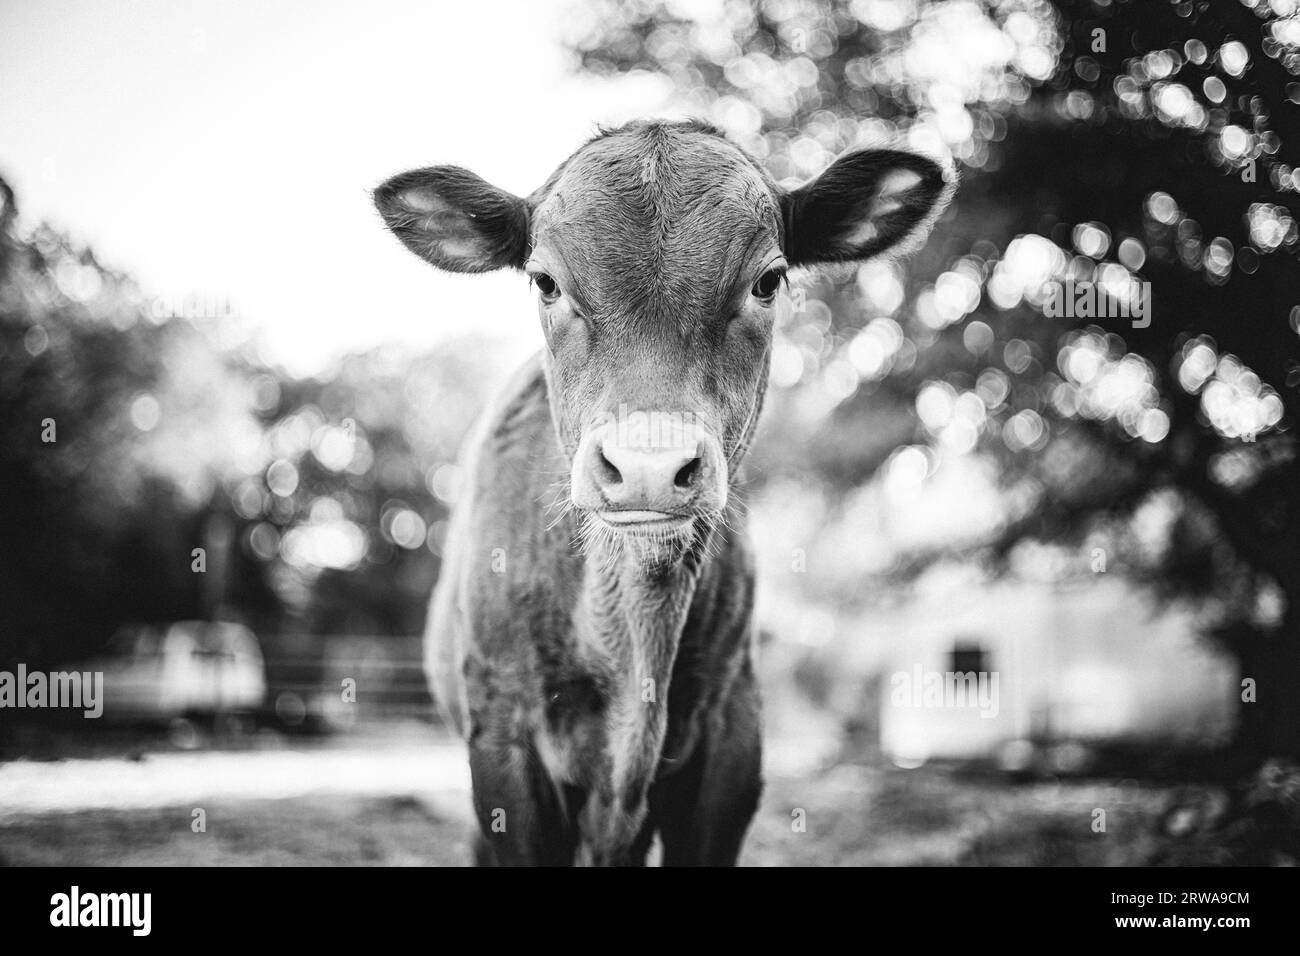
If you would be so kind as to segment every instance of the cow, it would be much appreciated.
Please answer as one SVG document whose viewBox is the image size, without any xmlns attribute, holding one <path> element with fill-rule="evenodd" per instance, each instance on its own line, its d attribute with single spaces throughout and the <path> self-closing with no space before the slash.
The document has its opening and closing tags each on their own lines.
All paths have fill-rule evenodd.
<svg viewBox="0 0 1300 956">
<path fill-rule="evenodd" d="M 639 121 L 601 131 L 578 149 L 529 197 L 514 195 L 457 166 L 435 166 L 398 174 L 375 189 L 374 201 L 386 225 L 410 250 L 441 270 L 463 273 L 522 269 L 535 287 L 545 348 L 516 374 L 471 432 L 463 461 L 465 484 L 452 514 L 426 632 L 426 663 L 435 700 L 468 745 L 479 865 L 643 865 L 657 834 L 663 865 L 735 865 L 762 788 L 759 696 L 755 669 L 754 568 L 736 488 L 767 389 L 775 309 L 790 269 L 853 264 L 920 244 L 955 188 L 951 165 L 903 148 L 856 148 L 797 189 L 779 186 L 753 157 L 706 122 Z"/>
</svg>

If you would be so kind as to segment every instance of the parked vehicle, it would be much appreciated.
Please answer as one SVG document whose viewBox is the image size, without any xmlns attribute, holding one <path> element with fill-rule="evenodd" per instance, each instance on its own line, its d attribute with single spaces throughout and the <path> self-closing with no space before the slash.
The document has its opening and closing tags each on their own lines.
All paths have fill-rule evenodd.
<svg viewBox="0 0 1300 956">
<path fill-rule="evenodd" d="M 105 718 L 116 721 L 169 720 L 183 716 L 211 716 L 258 711 L 267 695 L 263 653 L 254 632 L 243 625 L 230 622 L 184 621 L 162 626 L 130 626 L 115 634 L 105 652 L 85 664 L 85 668 L 104 672 Z"/>
</svg>

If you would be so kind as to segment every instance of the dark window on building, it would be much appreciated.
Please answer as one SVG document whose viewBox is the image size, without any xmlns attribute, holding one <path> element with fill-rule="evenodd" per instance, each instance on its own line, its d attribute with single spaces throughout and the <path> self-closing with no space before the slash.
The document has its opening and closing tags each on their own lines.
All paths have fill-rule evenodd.
<svg viewBox="0 0 1300 956">
<path fill-rule="evenodd" d="M 950 670 L 957 673 L 982 672 L 992 672 L 990 655 L 978 642 L 967 640 L 960 640 L 955 642 L 950 655 Z"/>
</svg>

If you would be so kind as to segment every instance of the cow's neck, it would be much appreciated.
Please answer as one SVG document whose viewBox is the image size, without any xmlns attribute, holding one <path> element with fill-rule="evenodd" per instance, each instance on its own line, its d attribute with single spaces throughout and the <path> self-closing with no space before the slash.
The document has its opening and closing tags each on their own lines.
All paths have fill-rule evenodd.
<svg viewBox="0 0 1300 956">
<path fill-rule="evenodd" d="M 612 553 L 609 544 L 598 543 L 586 555 L 582 596 L 576 620 L 580 642 L 609 678 L 610 688 L 604 725 L 612 758 L 607 783 L 616 799 L 640 801 L 655 773 L 667 725 L 669 687 L 674 662 L 698 583 L 708 560 L 701 542 L 679 562 L 651 571 L 629 551 Z"/>
<path fill-rule="evenodd" d="M 584 573 L 583 636 L 591 641 L 592 649 L 609 657 L 620 673 L 635 679 L 638 698 L 652 693 L 659 702 L 665 698 L 677 647 L 706 558 L 696 550 L 670 566 L 649 569 L 627 550 L 612 555 L 607 545 L 601 544 L 588 554 Z"/>
</svg>

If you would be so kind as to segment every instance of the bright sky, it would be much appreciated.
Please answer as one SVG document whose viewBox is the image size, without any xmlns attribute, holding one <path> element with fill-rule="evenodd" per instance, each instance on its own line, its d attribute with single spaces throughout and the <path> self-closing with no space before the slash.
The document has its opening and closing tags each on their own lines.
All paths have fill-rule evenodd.
<svg viewBox="0 0 1300 956">
<path fill-rule="evenodd" d="M 411 255 L 383 230 L 370 204 L 369 189 L 393 173 L 438 162 L 463 165 L 517 194 L 530 192 L 596 125 L 666 110 L 667 89 L 649 80 L 605 84 L 569 75 L 557 35 L 566 15 L 565 0 L 496 0 L 472 3 L 320 0 L 309 4 L 272 0 L 231 5 L 185 0 L 0 0 L 0 172 L 14 185 L 25 225 L 45 219 L 91 243 L 104 262 L 132 272 L 148 292 L 171 298 L 193 293 L 229 297 L 256 329 L 266 357 L 300 373 L 314 372 L 335 355 L 392 340 L 418 347 L 477 328 L 507 338 L 525 352 L 541 342 L 526 282 L 517 274 L 465 277 L 440 274 Z"/>
</svg>

